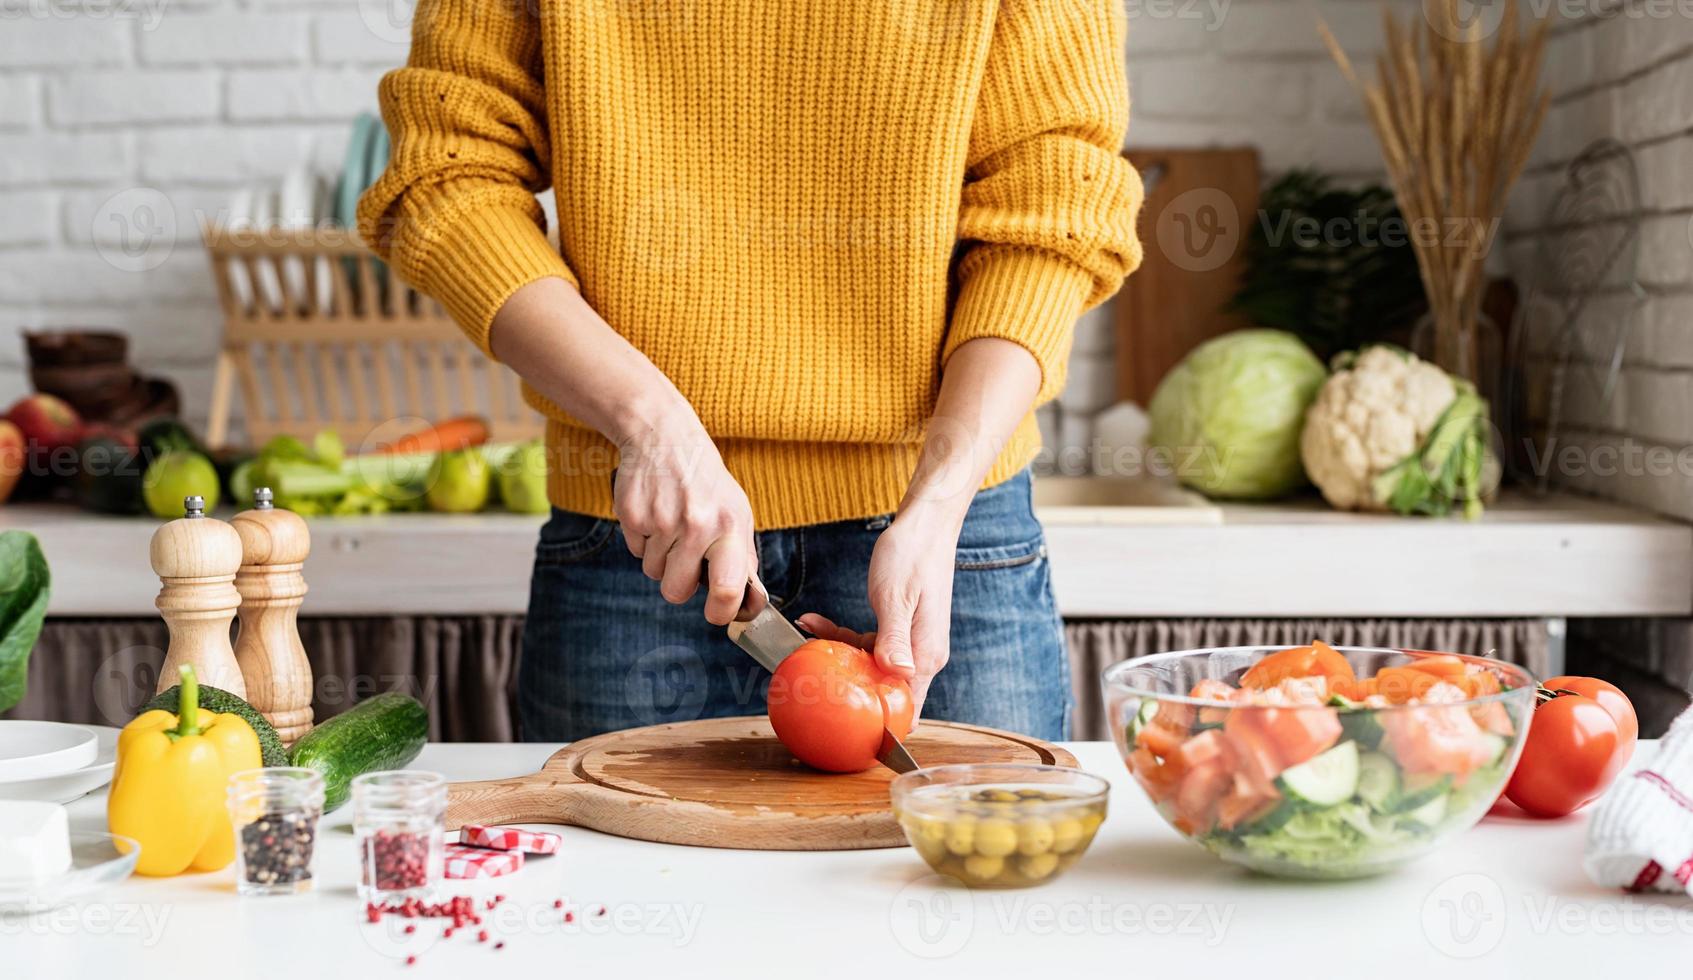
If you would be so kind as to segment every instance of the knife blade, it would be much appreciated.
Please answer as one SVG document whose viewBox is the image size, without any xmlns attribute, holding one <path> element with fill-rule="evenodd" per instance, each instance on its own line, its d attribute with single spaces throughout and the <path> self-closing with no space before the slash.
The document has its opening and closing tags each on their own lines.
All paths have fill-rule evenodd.
<svg viewBox="0 0 1693 980">
<path fill-rule="evenodd" d="M 806 638 L 773 604 L 765 603 L 757 613 L 748 620 L 731 622 L 727 628 L 729 638 L 769 671 L 774 672 L 785 658 L 806 642 Z M 921 768 L 902 743 L 891 731 L 884 727 L 882 741 L 878 754 L 878 761 L 899 774 Z"/>
</svg>

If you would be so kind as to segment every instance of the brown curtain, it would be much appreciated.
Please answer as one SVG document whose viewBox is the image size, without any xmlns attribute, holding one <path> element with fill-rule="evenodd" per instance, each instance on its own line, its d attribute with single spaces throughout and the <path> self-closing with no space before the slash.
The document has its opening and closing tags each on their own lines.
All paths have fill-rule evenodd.
<svg viewBox="0 0 1693 980">
<path fill-rule="evenodd" d="M 432 741 L 514 741 L 516 668 L 523 623 L 521 616 L 302 618 L 299 631 L 314 672 L 314 716 L 320 721 L 373 694 L 393 690 L 408 692 L 424 703 L 431 717 Z M 31 657 L 27 697 L 5 717 L 49 719 L 91 724 L 122 725 L 152 696 L 169 634 L 162 620 L 126 619 L 49 619 Z"/>
<path fill-rule="evenodd" d="M 523 617 L 511 616 L 385 618 L 303 618 L 300 631 L 316 677 L 315 712 L 320 721 L 377 692 L 400 689 L 419 698 L 430 711 L 432 740 L 509 742 L 519 737 L 513 705 Z M 1161 651 L 1211 646 L 1303 643 L 1318 635 L 1334 643 L 1496 653 L 1544 677 L 1548 645 L 1542 620 L 1224 620 L 1076 620 L 1066 626 L 1077 702 L 1074 738 L 1105 739 L 1098 676 L 1105 667 L 1120 660 Z M 32 656 L 27 697 L 5 717 L 50 719 L 91 724 L 122 725 L 150 698 L 169 637 L 162 621 L 139 619 L 55 619 L 48 622 Z"/>
</svg>

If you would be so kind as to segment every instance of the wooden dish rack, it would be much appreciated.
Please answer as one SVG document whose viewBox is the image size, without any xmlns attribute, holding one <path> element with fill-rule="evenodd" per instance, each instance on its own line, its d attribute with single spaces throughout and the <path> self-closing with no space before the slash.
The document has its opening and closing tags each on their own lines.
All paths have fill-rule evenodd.
<svg viewBox="0 0 1693 980">
<path fill-rule="evenodd" d="M 307 438 L 324 429 L 335 429 L 350 449 L 381 444 L 435 421 L 471 414 L 487 419 L 493 441 L 516 441 L 540 436 L 545 420 L 521 401 L 518 379 L 508 369 L 486 358 L 464 336 L 440 304 L 398 279 L 351 231 L 340 229 L 233 229 L 210 225 L 202 230 L 225 319 L 216 365 L 207 436 L 210 446 L 229 445 L 235 394 L 240 393 L 245 443 L 255 448 L 278 434 Z"/>
</svg>

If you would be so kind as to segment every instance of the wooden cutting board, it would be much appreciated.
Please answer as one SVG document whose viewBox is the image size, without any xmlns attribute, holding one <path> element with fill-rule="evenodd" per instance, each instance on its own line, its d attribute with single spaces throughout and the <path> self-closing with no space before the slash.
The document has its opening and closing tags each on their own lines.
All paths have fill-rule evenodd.
<svg viewBox="0 0 1693 980">
<path fill-rule="evenodd" d="M 450 784 L 447 826 L 546 823 L 578 826 L 628 838 L 689 845 L 768 850 L 839 850 L 903 846 L 907 841 L 890 813 L 889 784 L 896 774 L 881 766 L 859 774 L 824 774 L 803 766 L 779 743 L 764 716 L 673 723 L 605 734 L 573 743 L 554 754 L 536 774 L 505 779 Z M 992 729 L 926 720 L 905 744 L 922 765 L 992 762 L 1076 766 L 1074 756 L 1050 743 Z"/>
<path fill-rule="evenodd" d="M 1256 149 L 1241 149 L 1134 149 L 1126 154 L 1146 182 L 1146 194 L 1139 227 L 1144 252 L 1142 265 L 1126 282 L 1116 301 L 1118 397 L 1146 406 L 1166 372 L 1197 345 L 1219 334 L 1251 324 L 1224 309 L 1239 288 L 1251 226 L 1257 219 L 1261 174 Z"/>
</svg>

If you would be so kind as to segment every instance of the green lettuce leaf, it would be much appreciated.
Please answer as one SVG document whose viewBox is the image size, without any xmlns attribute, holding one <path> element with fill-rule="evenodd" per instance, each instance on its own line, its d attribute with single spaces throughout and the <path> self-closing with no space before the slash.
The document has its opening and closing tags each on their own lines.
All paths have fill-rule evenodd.
<svg viewBox="0 0 1693 980">
<path fill-rule="evenodd" d="M 13 530 L 0 533 L 0 712 L 8 710 L 21 701 L 26 691 L 29 658 L 44 621 L 50 590 L 49 568 L 36 538 L 28 532 Z"/>
</svg>

